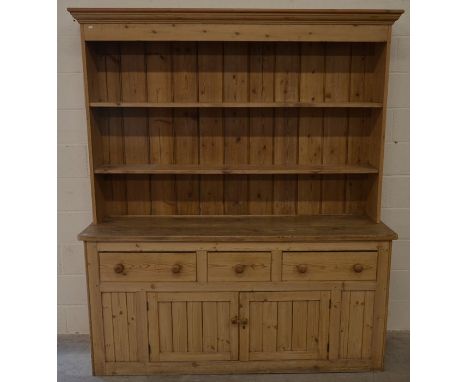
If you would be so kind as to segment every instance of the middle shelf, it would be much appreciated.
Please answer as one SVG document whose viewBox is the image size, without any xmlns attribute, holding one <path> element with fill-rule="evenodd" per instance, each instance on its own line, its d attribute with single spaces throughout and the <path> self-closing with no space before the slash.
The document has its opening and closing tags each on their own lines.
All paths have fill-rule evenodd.
<svg viewBox="0 0 468 382">
<path fill-rule="evenodd" d="M 187 164 L 183 165 L 179 164 L 170 165 L 152 164 L 108 164 L 97 166 L 94 170 L 94 174 L 203 174 L 207 175 L 222 174 L 306 174 L 377 174 L 378 170 L 371 166 L 363 164 L 355 165 L 348 165 L 344 164 L 336 165 L 331 164 L 327 165 L 223 165 L 209 165 Z"/>
</svg>

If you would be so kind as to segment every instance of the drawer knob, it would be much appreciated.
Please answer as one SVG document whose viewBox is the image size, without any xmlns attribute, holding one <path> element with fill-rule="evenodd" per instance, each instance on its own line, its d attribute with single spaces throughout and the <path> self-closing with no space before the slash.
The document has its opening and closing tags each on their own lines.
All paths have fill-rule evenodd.
<svg viewBox="0 0 468 382">
<path fill-rule="evenodd" d="M 361 273 L 364 269 L 363 265 L 359 264 L 355 264 L 353 267 L 354 272 L 359 273 Z"/>
<path fill-rule="evenodd" d="M 295 267 L 297 267 L 297 271 L 300 273 L 306 273 L 307 271 L 307 265 L 303 264 L 300 264 Z"/>
<path fill-rule="evenodd" d="M 180 264 L 174 264 L 172 267 L 172 273 L 176 274 L 181 272 L 182 268 L 182 265 Z"/>
<path fill-rule="evenodd" d="M 118 274 L 122 274 L 123 273 L 125 268 L 123 264 L 121 263 L 114 265 L 114 272 Z"/>
<path fill-rule="evenodd" d="M 238 274 L 242 274 L 244 272 L 245 266 L 242 264 L 236 264 L 234 267 L 234 271 Z"/>
</svg>

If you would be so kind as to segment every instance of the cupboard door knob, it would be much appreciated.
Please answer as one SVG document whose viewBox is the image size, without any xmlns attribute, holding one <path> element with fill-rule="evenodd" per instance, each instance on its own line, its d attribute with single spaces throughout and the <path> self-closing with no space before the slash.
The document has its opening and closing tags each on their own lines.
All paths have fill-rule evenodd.
<svg viewBox="0 0 468 382">
<path fill-rule="evenodd" d="M 359 264 L 355 264 L 353 267 L 354 272 L 359 273 L 361 273 L 364 269 L 363 265 Z"/>
<path fill-rule="evenodd" d="M 114 269 L 115 273 L 120 274 L 122 274 L 123 273 L 125 268 L 123 264 L 121 263 L 114 265 Z"/>
<path fill-rule="evenodd" d="M 242 328 L 245 329 L 245 327 L 248 323 L 248 319 L 244 318 L 239 320 L 239 324 L 242 325 Z"/>
<path fill-rule="evenodd" d="M 303 264 L 300 264 L 296 266 L 298 272 L 301 273 L 306 273 L 307 271 L 307 265 Z"/>
<path fill-rule="evenodd" d="M 174 264 L 172 267 L 172 273 L 176 274 L 181 272 L 182 268 L 182 265 L 180 264 Z"/>
<path fill-rule="evenodd" d="M 231 323 L 234 324 L 238 324 L 239 322 L 238 318 L 237 316 L 233 316 L 235 317 L 231 318 Z"/>
<path fill-rule="evenodd" d="M 244 271 L 245 266 L 242 264 L 236 264 L 234 267 L 234 271 L 238 274 L 242 274 Z"/>
</svg>

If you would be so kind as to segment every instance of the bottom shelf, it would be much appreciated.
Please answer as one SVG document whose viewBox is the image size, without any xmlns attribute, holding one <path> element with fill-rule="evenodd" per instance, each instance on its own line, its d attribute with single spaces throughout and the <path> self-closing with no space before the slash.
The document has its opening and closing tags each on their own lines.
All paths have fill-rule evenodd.
<svg viewBox="0 0 468 382">
<path fill-rule="evenodd" d="M 364 216 L 243 216 L 127 216 L 107 218 L 104 222 L 90 225 L 79 235 L 79 239 L 85 241 L 112 241 L 123 242 L 128 241 L 179 242 L 240 241 L 247 242 L 252 241 L 269 242 L 308 241 L 380 241 L 397 239 L 397 234 L 382 223 L 376 223 Z"/>
</svg>

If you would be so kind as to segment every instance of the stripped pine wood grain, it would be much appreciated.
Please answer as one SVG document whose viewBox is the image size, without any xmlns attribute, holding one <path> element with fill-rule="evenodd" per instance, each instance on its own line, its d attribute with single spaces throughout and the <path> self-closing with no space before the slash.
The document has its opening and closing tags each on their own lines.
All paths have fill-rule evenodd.
<svg viewBox="0 0 468 382">
<path fill-rule="evenodd" d="M 363 325 L 364 315 L 365 292 L 351 292 L 350 301 L 349 325 L 348 340 L 348 358 L 361 358 L 362 346 Z"/>
<path fill-rule="evenodd" d="M 278 322 L 277 345 L 277 351 L 288 351 L 292 350 L 292 330 L 294 326 L 293 317 L 293 301 L 282 301 L 278 303 Z M 303 333 L 299 334 L 303 336 Z M 297 337 L 295 340 L 297 341 Z"/>
<path fill-rule="evenodd" d="M 348 125 L 347 112 L 340 110 L 334 110 L 331 112 L 324 112 L 324 128 L 323 151 L 323 164 L 327 164 L 345 163 L 346 159 L 346 136 Z M 345 210 L 345 179 L 341 176 L 328 176 L 322 178 L 322 201 L 321 212 L 324 214 L 343 214 Z"/>
<path fill-rule="evenodd" d="M 218 109 L 210 109 L 208 110 L 199 110 L 200 157 L 200 165 L 222 165 L 224 161 L 224 140 L 222 110 Z M 222 215 L 224 211 L 223 196 L 223 180 L 222 176 L 216 175 L 208 175 L 201 178 L 200 187 L 200 213 L 203 215 L 211 215 L 213 214 Z"/>
<path fill-rule="evenodd" d="M 325 47 L 323 43 L 318 44 L 312 43 L 301 43 L 301 50 L 300 94 L 300 102 L 323 102 L 324 98 L 325 56 Z M 299 149 L 298 164 L 322 164 L 323 117 L 323 110 L 314 110 L 307 109 L 299 111 L 299 129 L 298 140 Z M 321 206 L 321 178 L 318 176 L 298 176 L 298 199 L 297 204 L 298 214 L 320 214 Z"/>
<path fill-rule="evenodd" d="M 292 309 L 292 344 L 291 348 L 295 351 L 305 351 L 307 346 L 307 337 L 303 334 L 307 333 L 307 301 L 294 301 Z"/>
<path fill-rule="evenodd" d="M 160 328 L 159 319 L 159 312 L 157 298 L 157 293 L 147 293 L 147 306 L 148 314 L 147 312 L 148 328 L 149 356 L 149 361 L 154 362 L 159 361 L 160 345 L 160 339 L 159 332 Z"/>
<path fill-rule="evenodd" d="M 300 47 L 301 50 L 300 55 L 301 64 L 300 77 L 300 88 L 299 90 L 301 102 L 323 102 L 324 98 L 324 87 L 325 65 L 325 47 L 323 43 L 302 43 Z"/>
<path fill-rule="evenodd" d="M 299 45 L 296 43 L 279 43 L 276 45 L 275 60 L 275 102 L 299 101 L 299 80 L 300 68 Z M 286 164 L 297 163 L 297 134 L 298 128 L 297 109 L 285 110 L 275 110 L 274 164 Z M 297 177 L 293 176 L 274 176 L 274 214 L 296 214 Z"/>
<path fill-rule="evenodd" d="M 188 331 L 188 352 L 203 352 L 203 334 L 202 303 L 195 301 L 188 301 L 187 304 Z"/>
<path fill-rule="evenodd" d="M 293 109 L 286 109 L 284 110 L 279 110 L 275 112 L 275 125 L 274 148 L 274 163 L 278 165 L 284 165 L 297 163 L 297 135 L 298 127 L 297 110 Z M 296 214 L 297 176 L 293 175 L 278 175 L 274 177 L 274 194 L 273 213 L 282 215 L 287 214 Z"/>
<path fill-rule="evenodd" d="M 137 361 L 138 359 L 137 329 L 136 314 L 135 297 L 135 293 L 126 293 L 127 305 L 127 315 L 128 335 L 129 357 L 129 361 Z"/>
<path fill-rule="evenodd" d="M 318 333 L 319 341 L 319 357 L 322 359 L 328 359 L 328 349 L 330 330 L 330 292 L 326 291 L 322 291 L 320 294 L 320 312 L 319 335 Z"/>
<path fill-rule="evenodd" d="M 374 304 L 374 298 L 375 292 L 367 291 L 365 292 L 364 313 L 363 331 L 362 338 L 362 351 L 361 355 L 363 359 L 371 358 L 372 352 L 372 344 L 373 326 Z"/>
<path fill-rule="evenodd" d="M 301 110 L 299 116 L 298 151 L 298 165 L 322 165 L 323 133 L 323 110 Z M 297 213 L 300 215 L 318 215 L 321 211 L 321 177 L 316 175 L 298 175 Z"/>
<path fill-rule="evenodd" d="M 147 101 L 146 77 L 145 48 L 143 43 L 121 43 L 121 82 L 122 102 L 143 102 Z"/>
<path fill-rule="evenodd" d="M 223 102 L 223 44 L 218 42 L 200 42 L 198 45 L 198 99 L 200 103 L 219 102 Z"/>
<path fill-rule="evenodd" d="M 107 101 L 112 102 L 120 102 L 122 95 L 121 66 L 121 51 L 119 43 L 111 43 L 106 46 L 105 58 L 106 60 L 106 79 Z M 109 164 L 125 164 L 124 155 L 123 123 L 121 110 L 114 110 L 107 113 L 108 123 Z M 124 176 L 114 176 L 111 181 L 111 189 L 112 197 L 110 198 L 106 208 L 108 214 L 113 215 L 122 215 L 127 213 L 126 181 Z"/>
<path fill-rule="evenodd" d="M 342 308 L 341 312 L 340 329 L 340 349 L 339 354 L 341 358 L 348 358 L 348 349 L 349 331 L 350 309 L 350 291 L 343 291 L 342 294 L 342 305 L 341 303 Z"/>
<path fill-rule="evenodd" d="M 123 115 L 124 134 L 125 160 L 125 164 L 139 164 L 148 163 L 149 144 L 147 120 L 145 111 L 131 110 L 124 110 Z M 146 215 L 151 213 L 150 191 L 150 180 L 148 176 L 127 175 L 127 185 L 126 189 L 127 201 L 127 210 L 129 214 L 142 215 Z"/>
<path fill-rule="evenodd" d="M 248 164 L 249 158 L 249 148 L 248 141 L 249 123 L 248 112 L 244 109 L 239 110 L 225 110 L 224 114 L 225 118 L 224 125 L 225 138 L 224 143 L 225 146 L 224 159 L 226 165 L 233 164 Z M 225 189 L 224 196 L 224 214 L 247 214 L 249 206 L 247 198 L 248 194 L 248 178 L 243 175 L 224 175 L 224 185 Z"/>
<path fill-rule="evenodd" d="M 247 102 L 249 97 L 248 78 L 248 68 L 249 60 L 247 43 L 224 43 L 224 62 L 223 95 L 225 102 Z M 224 110 L 225 156 L 224 160 L 226 164 L 238 163 L 239 164 L 247 164 L 249 152 L 248 142 L 249 124 L 248 111 L 244 109 L 239 110 Z M 224 175 L 224 214 L 244 214 L 248 213 L 248 205 L 247 201 L 248 189 L 248 180 L 246 176 L 236 176 Z"/>
<path fill-rule="evenodd" d="M 208 43 L 198 43 L 198 62 L 199 102 L 223 102 L 223 47 L 222 43 Z M 199 109 L 200 164 L 221 165 L 224 161 L 224 147 L 223 114 L 222 109 Z M 200 212 L 202 215 L 207 214 L 223 214 L 223 180 L 221 176 L 207 176 L 200 179 Z"/>
<path fill-rule="evenodd" d="M 197 61 L 197 48 L 196 43 L 190 42 L 178 43 L 173 45 L 172 71 L 173 71 L 173 98 L 174 102 L 194 102 L 198 101 Z"/>
<path fill-rule="evenodd" d="M 112 303 L 111 297 L 111 293 L 102 293 L 102 299 L 103 321 L 104 332 L 105 350 L 105 358 L 107 362 L 115 362 L 114 336 L 113 332 Z"/>
<path fill-rule="evenodd" d="M 254 110 L 250 111 L 250 138 L 249 145 L 250 149 L 249 156 L 249 163 L 252 165 L 273 165 L 273 133 L 274 123 L 273 110 L 267 109 L 265 110 Z M 258 176 L 251 176 L 249 179 L 249 213 L 261 215 L 273 213 L 273 179 L 271 175 L 262 175 Z"/>
<path fill-rule="evenodd" d="M 174 128 L 172 111 L 167 109 L 152 109 L 148 111 L 148 123 L 150 151 L 150 164 L 168 165 L 173 164 L 175 160 L 174 147 Z M 177 213 L 177 207 L 175 177 L 170 175 L 151 176 L 151 215 L 169 215 Z"/>
<path fill-rule="evenodd" d="M 250 102 L 274 102 L 275 44 L 262 44 L 254 43 L 250 45 L 249 82 Z M 250 112 L 250 144 L 249 164 L 273 164 L 273 144 L 274 112 L 272 109 L 252 109 Z M 272 197 L 273 199 L 273 178 L 270 176 L 253 176 L 249 178 L 249 214 L 272 214 L 273 210 Z"/>
<path fill-rule="evenodd" d="M 218 334 L 217 305 L 216 301 L 204 301 L 203 304 L 203 351 L 207 353 L 214 353 L 218 351 L 218 342 L 217 338 Z"/>
<path fill-rule="evenodd" d="M 172 302 L 172 311 L 173 333 L 173 352 L 187 352 L 187 314 L 187 306 L 186 302 Z"/>
<path fill-rule="evenodd" d="M 199 160 L 197 112 L 190 109 L 174 111 L 175 148 L 175 162 L 178 164 L 197 164 Z M 199 180 L 197 175 L 183 175 L 176 178 L 177 210 L 177 214 L 188 215 L 199 214 L 200 203 L 199 202 Z"/>
<path fill-rule="evenodd" d="M 159 330 L 160 352 L 163 353 L 173 352 L 173 345 L 172 310 L 171 302 L 158 302 L 158 308 L 159 318 L 158 316 Z"/>
<path fill-rule="evenodd" d="M 249 340 L 250 346 L 249 350 L 252 352 L 261 352 L 263 349 L 263 303 L 259 302 L 251 302 L 249 307 L 251 320 L 250 325 L 250 336 Z"/>
<path fill-rule="evenodd" d="M 172 81 L 172 60 L 173 56 L 172 51 L 172 44 L 169 42 L 151 42 L 153 43 L 145 43 L 146 53 L 147 95 L 148 101 L 157 103 L 162 102 L 173 102 Z"/>
<path fill-rule="evenodd" d="M 230 317 L 230 306 L 229 302 L 217 302 L 217 327 L 218 331 L 217 336 L 217 346 L 218 352 L 229 352 L 231 347 L 230 342 L 230 328 L 231 322 Z"/>
<path fill-rule="evenodd" d="M 313 354 L 319 354 L 319 334 L 320 312 L 320 305 L 318 301 L 307 301 L 307 320 L 306 341 L 307 351 Z"/>
<path fill-rule="evenodd" d="M 106 66 L 105 47 L 98 45 L 86 45 L 84 49 L 86 49 L 84 53 L 86 58 L 86 65 L 89 79 L 88 84 L 89 101 L 102 102 L 107 101 Z"/>
<path fill-rule="evenodd" d="M 121 292 L 119 293 L 112 293 L 111 299 L 112 301 L 112 309 L 113 321 L 115 352 L 115 359 L 117 362 L 122 361 L 130 361 L 128 328 L 127 315 L 127 309 L 126 294 Z"/>
<path fill-rule="evenodd" d="M 159 42 L 155 43 L 146 43 L 146 63 L 148 94 L 148 102 L 173 102 L 173 93 L 172 62 L 173 56 L 171 43 L 165 42 Z M 172 111 L 165 109 L 150 109 L 148 112 L 148 123 L 150 146 L 150 163 L 161 164 L 170 164 L 174 163 L 174 133 Z M 168 175 L 151 177 L 151 214 L 172 214 L 176 213 L 175 186 L 175 181 L 174 176 Z"/>
<path fill-rule="evenodd" d="M 266 302 L 262 303 L 263 307 L 263 315 L 262 336 L 263 352 L 276 352 L 277 342 L 277 302 L 273 301 L 271 302 Z"/>
</svg>

